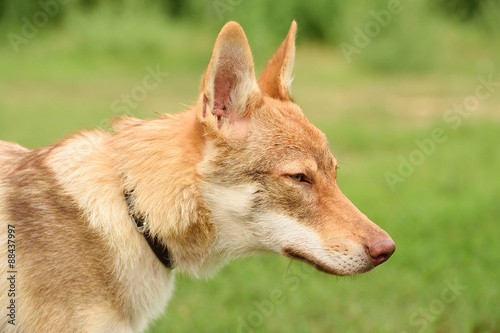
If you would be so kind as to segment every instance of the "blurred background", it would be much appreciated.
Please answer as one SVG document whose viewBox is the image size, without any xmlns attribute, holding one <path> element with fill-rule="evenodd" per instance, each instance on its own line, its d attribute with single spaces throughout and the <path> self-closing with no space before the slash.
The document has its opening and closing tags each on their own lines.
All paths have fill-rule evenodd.
<svg viewBox="0 0 500 333">
<path fill-rule="evenodd" d="M 339 182 L 344 192 L 365 214 L 390 233 L 398 246 L 394 257 L 373 272 L 352 278 L 335 278 L 316 271 L 306 265 L 273 255 L 236 261 L 222 269 L 213 279 L 198 281 L 179 275 L 173 299 L 163 315 L 150 327 L 149 332 L 500 332 L 500 185 L 500 5 L 499 1 L 463 0 L 342 1 L 338 0 L 284 1 L 244 0 L 39 0 L 0 1 L 0 140 L 15 141 L 32 148 L 48 145 L 82 128 L 108 128 L 109 119 L 126 113 L 145 118 L 186 109 L 197 99 L 199 80 L 207 64 L 218 32 L 227 20 L 237 20 L 243 26 L 253 51 L 258 75 L 285 35 L 293 18 L 298 22 L 297 49 L 293 95 L 310 120 L 325 132 L 340 163 Z"/>
</svg>

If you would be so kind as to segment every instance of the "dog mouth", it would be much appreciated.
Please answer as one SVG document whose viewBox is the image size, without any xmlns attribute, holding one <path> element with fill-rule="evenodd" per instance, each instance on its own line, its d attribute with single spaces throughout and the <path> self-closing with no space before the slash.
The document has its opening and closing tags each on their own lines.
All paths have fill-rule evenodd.
<svg viewBox="0 0 500 333">
<path fill-rule="evenodd" d="M 337 273 L 331 269 L 325 267 L 313 260 L 308 258 L 308 257 L 291 249 L 287 248 L 286 247 L 283 251 L 284 255 L 289 258 L 300 261 L 306 263 L 310 265 L 319 271 L 325 273 L 333 275 L 343 275 Z"/>
</svg>

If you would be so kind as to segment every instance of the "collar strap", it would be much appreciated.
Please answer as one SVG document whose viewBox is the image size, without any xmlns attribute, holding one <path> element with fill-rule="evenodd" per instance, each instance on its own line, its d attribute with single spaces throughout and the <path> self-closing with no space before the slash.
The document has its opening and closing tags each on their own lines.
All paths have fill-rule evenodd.
<svg viewBox="0 0 500 333">
<path fill-rule="evenodd" d="M 164 266 L 170 269 L 174 268 L 170 254 L 167 246 L 162 245 L 156 235 L 151 235 L 147 224 L 143 215 L 135 211 L 134 205 L 133 194 L 133 190 L 129 191 L 125 191 L 124 196 L 127 203 L 128 207 L 129 214 L 134 222 L 138 231 L 143 235 L 150 247 L 155 254 L 158 259 L 162 262 Z"/>
</svg>

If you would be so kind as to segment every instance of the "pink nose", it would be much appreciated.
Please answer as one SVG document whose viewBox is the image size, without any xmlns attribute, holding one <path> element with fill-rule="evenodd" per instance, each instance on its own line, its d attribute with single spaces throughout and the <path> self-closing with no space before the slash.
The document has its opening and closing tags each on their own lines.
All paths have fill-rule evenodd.
<svg viewBox="0 0 500 333">
<path fill-rule="evenodd" d="M 375 241 L 371 244 L 367 244 L 367 252 L 371 260 L 375 266 L 377 266 L 388 260 L 395 251 L 395 244 L 393 240 L 389 238 L 380 239 Z"/>
</svg>

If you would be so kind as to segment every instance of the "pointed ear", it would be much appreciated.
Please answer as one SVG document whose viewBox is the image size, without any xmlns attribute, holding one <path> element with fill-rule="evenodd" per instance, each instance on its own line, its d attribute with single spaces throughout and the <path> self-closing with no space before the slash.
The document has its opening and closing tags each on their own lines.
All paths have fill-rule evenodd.
<svg viewBox="0 0 500 333">
<path fill-rule="evenodd" d="M 253 105 L 262 98 L 255 76 L 253 60 L 249 45 L 243 30 L 237 22 L 228 22 L 222 29 L 216 40 L 210 61 L 201 83 L 201 107 L 199 118 L 202 122 L 210 126 L 213 130 L 220 129 L 226 124 L 238 127 L 240 121 L 244 120 L 251 110 Z"/>
<path fill-rule="evenodd" d="M 290 88 L 292 80 L 292 73 L 295 55 L 295 37 L 297 26 L 296 22 L 293 21 L 288 32 L 287 36 L 277 51 L 268 63 L 261 75 L 258 81 L 259 86 L 262 92 L 273 98 L 281 100 L 290 100 Z"/>
</svg>

